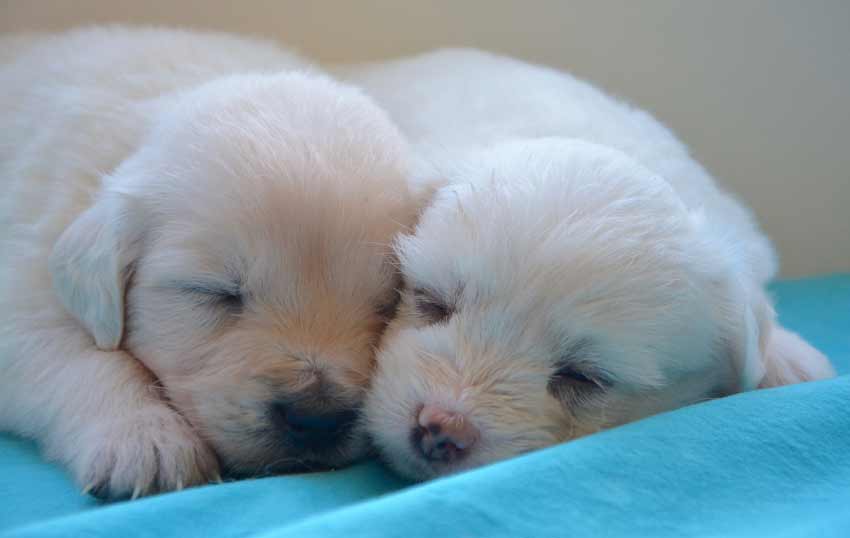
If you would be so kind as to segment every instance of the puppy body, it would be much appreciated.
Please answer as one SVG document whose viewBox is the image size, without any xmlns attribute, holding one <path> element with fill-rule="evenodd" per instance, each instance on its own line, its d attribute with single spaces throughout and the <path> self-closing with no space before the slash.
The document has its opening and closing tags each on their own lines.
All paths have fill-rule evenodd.
<svg viewBox="0 0 850 538">
<path fill-rule="evenodd" d="M 400 312 L 384 342 L 366 412 L 371 432 L 388 460 L 403 474 L 421 479 L 464 469 L 704 399 L 746 390 L 832 376 L 827 358 L 776 323 L 763 286 L 776 273 L 775 253 L 748 210 L 718 187 L 675 136 L 646 113 L 619 102 L 567 74 L 475 51 L 449 50 L 384 64 L 340 68 L 338 72 L 377 98 L 413 143 L 429 173 L 448 178 L 412 236 L 401 238 L 397 246 L 407 288 Z"/>
<path fill-rule="evenodd" d="M 747 257 L 742 269 L 752 271 L 754 281 L 764 283 L 776 273 L 776 259 L 771 245 L 761 232 L 748 209 L 720 190 L 702 166 L 690 157 L 687 149 L 672 132 L 646 112 L 611 98 L 593 86 L 566 73 L 475 50 L 447 49 L 393 62 L 346 67 L 335 70 L 340 77 L 360 86 L 386 109 L 414 147 L 432 176 L 462 180 L 461 170 L 477 151 L 506 142 L 554 137 L 587 141 L 618 150 L 666 180 L 687 207 L 704 211 L 719 235 L 728 233 L 742 243 L 740 254 Z"/>
<path fill-rule="evenodd" d="M 408 149 L 386 115 L 361 93 L 311 72 L 304 61 L 270 44 L 223 35 L 114 27 L 76 31 L 60 35 L 4 38 L 0 73 L 0 180 L 4 194 L 0 202 L 0 428 L 40 440 L 48 456 L 67 464 L 81 485 L 107 496 L 136 495 L 201 483 L 218 475 L 220 463 L 230 472 L 257 473 L 345 463 L 363 453 L 362 435 L 350 426 L 371 372 L 374 350 L 397 294 L 389 243 L 400 228 L 412 225 L 418 209 L 406 182 Z"/>
</svg>

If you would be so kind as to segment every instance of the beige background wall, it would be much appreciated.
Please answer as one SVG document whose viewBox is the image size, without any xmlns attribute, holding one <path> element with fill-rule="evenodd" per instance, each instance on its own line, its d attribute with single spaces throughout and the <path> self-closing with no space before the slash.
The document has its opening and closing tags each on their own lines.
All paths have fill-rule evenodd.
<svg viewBox="0 0 850 538">
<path fill-rule="evenodd" d="M 654 112 L 677 131 L 709 169 L 754 208 L 769 234 L 779 247 L 785 276 L 850 270 L 850 30 L 850 1 L 680 1 L 676 0 L 573 2 L 555 0 L 523 1 L 476 0 L 460 1 L 338 1 L 62 0 L 0 0 L 0 31 L 63 28 L 81 23 L 118 22 L 177 24 L 259 34 L 280 39 L 321 61 L 354 61 L 392 57 L 440 46 L 461 45 L 485 48 L 568 69 Z"/>
</svg>

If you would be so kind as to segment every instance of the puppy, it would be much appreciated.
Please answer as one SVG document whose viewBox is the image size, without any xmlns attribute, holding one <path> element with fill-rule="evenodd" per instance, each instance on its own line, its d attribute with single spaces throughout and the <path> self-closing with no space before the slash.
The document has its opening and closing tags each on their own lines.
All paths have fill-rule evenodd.
<svg viewBox="0 0 850 538">
<path fill-rule="evenodd" d="M 85 489 L 104 497 L 135 496 L 207 482 L 221 473 L 252 474 L 342 466 L 361 455 L 366 443 L 355 422 L 373 368 L 374 350 L 398 300 L 398 279 L 390 245 L 397 232 L 414 224 L 420 202 L 407 182 L 409 149 L 389 118 L 362 93 L 307 70 L 304 62 L 270 44 L 222 35 L 150 29 L 100 28 L 35 39 L 14 39 L 15 57 L 0 69 L 0 177 L 3 193 L 0 212 L 0 428 L 39 440 L 48 456 L 65 464 Z"/>
<path fill-rule="evenodd" d="M 386 64 L 342 69 L 338 72 L 366 89 L 385 107 L 422 154 L 448 179 L 412 234 L 399 239 L 396 246 L 406 287 L 400 312 L 384 339 L 366 409 L 368 428 L 390 465 L 409 478 L 425 479 L 473 467 L 689 404 L 755 388 L 828 377 L 834 374 L 825 356 L 777 324 L 763 285 L 776 273 L 773 250 L 746 208 L 720 190 L 674 135 L 644 112 L 615 101 L 594 88 L 563 73 L 473 51 L 444 51 Z"/>
</svg>

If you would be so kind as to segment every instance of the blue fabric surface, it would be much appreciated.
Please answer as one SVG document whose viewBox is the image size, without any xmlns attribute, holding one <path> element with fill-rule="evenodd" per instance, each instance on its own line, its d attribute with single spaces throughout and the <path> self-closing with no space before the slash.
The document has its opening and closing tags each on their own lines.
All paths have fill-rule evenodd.
<svg viewBox="0 0 850 538">
<path fill-rule="evenodd" d="M 850 296 L 850 274 L 777 283 L 773 288 L 782 323 L 803 335 L 829 356 L 842 376 L 833 380 L 752 392 L 693 406 L 449 478 L 421 485 L 408 485 L 373 462 L 330 473 L 251 480 L 201 488 L 106 506 L 78 492 L 62 469 L 41 461 L 31 443 L 0 435 L 0 537 L 27 536 L 266 536 L 270 537 L 385 536 L 423 537 L 442 536 L 850 536 L 850 374 Z"/>
</svg>

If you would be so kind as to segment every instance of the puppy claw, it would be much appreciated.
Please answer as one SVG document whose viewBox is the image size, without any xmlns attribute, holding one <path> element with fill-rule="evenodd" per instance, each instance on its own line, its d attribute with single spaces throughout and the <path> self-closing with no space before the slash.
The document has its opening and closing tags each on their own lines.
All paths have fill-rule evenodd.
<svg viewBox="0 0 850 538">
<path fill-rule="evenodd" d="M 183 489 L 194 485 L 206 483 L 213 474 L 219 474 L 218 463 L 213 452 L 200 439 L 188 423 L 179 415 L 165 405 L 152 405 L 136 411 L 132 421 L 120 421 L 98 425 L 91 430 L 80 446 L 84 448 L 74 461 L 76 475 L 80 484 L 86 484 L 82 492 L 104 499 L 134 499 L 154 493 Z"/>
<path fill-rule="evenodd" d="M 219 473 L 214 473 L 211 477 L 211 478 L 210 482 L 213 483 L 218 484 L 222 484 L 224 483 Z"/>
<path fill-rule="evenodd" d="M 95 487 L 95 483 L 91 482 L 84 486 L 82 490 L 81 491 L 81 495 L 85 496 L 90 494 L 91 492 Z"/>
</svg>

